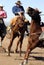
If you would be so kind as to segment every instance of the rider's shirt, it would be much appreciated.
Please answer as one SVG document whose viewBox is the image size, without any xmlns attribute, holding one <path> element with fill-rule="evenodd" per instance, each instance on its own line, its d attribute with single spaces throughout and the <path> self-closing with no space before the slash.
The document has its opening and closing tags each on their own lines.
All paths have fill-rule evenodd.
<svg viewBox="0 0 44 65">
<path fill-rule="evenodd" d="M 15 16 L 18 12 L 23 11 L 24 13 L 24 9 L 23 6 L 17 7 L 19 6 L 13 6 L 12 11 L 14 15 L 15 13 Z"/>
<path fill-rule="evenodd" d="M 1 11 L 0 12 L 0 18 L 2 15 L 3 18 L 7 18 L 7 15 L 5 11 L 3 10 Z"/>
<path fill-rule="evenodd" d="M 5 11 L 4 10 L 0 10 L 0 24 L 4 23 L 3 22 L 3 18 L 7 18 L 7 15 Z"/>
</svg>

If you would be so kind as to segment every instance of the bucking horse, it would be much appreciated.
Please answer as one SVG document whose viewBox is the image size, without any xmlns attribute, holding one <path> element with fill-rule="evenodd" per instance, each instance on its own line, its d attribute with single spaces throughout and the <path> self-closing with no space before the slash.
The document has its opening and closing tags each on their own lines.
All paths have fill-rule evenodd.
<svg viewBox="0 0 44 65">
<path fill-rule="evenodd" d="M 17 43 L 17 45 L 15 50 L 17 53 L 19 42 L 20 44 L 20 55 L 21 57 L 21 52 L 22 44 L 24 36 L 25 31 L 29 32 L 27 30 L 27 25 L 30 25 L 29 21 L 25 22 L 24 20 L 19 17 L 21 16 L 16 16 L 10 21 L 10 23 L 11 21 L 10 26 L 7 27 L 7 36 L 6 37 L 11 39 L 10 43 L 8 47 L 8 54 L 10 57 L 10 52 L 13 42 L 13 41 L 18 35 L 18 39 L 19 39 Z"/>
<path fill-rule="evenodd" d="M 24 56 L 24 60 L 19 64 L 22 65 L 26 65 L 24 64 L 28 63 L 29 54 L 30 54 L 33 49 L 42 44 L 42 43 L 39 42 L 41 41 L 42 42 L 43 41 L 39 39 L 40 34 L 41 36 L 42 30 L 40 25 L 41 19 L 40 14 L 41 12 L 37 9 L 31 8 L 33 7 L 28 7 L 27 9 L 27 13 L 31 18 L 31 19 L 30 32 L 28 40 L 28 43 L 26 52 Z"/>
</svg>

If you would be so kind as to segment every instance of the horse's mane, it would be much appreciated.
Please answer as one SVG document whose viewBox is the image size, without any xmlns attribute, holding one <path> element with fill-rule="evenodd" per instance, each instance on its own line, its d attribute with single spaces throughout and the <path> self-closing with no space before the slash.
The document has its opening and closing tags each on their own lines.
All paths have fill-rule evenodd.
<svg viewBox="0 0 44 65">
<path fill-rule="evenodd" d="M 41 19 L 40 14 L 41 12 L 37 9 L 31 8 L 33 7 L 28 7 L 27 12 L 27 13 L 32 19 L 32 20 L 36 21 L 34 22 L 40 24 Z"/>
<path fill-rule="evenodd" d="M 39 14 L 36 13 L 32 18 L 32 20 L 34 20 L 37 22 L 34 22 L 40 25 L 41 18 Z"/>
</svg>

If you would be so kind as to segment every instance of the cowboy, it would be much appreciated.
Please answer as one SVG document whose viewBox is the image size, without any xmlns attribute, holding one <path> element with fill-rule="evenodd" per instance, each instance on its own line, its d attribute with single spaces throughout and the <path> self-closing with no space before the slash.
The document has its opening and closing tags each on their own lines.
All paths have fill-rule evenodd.
<svg viewBox="0 0 44 65">
<path fill-rule="evenodd" d="M 25 12 L 23 6 L 20 5 L 22 4 L 21 1 L 17 1 L 15 4 L 17 5 L 15 6 L 13 6 L 12 11 L 14 15 L 20 15 L 17 13 L 21 12 Z"/>
<path fill-rule="evenodd" d="M 15 4 L 17 5 L 15 6 L 13 6 L 12 11 L 15 16 L 20 16 L 23 21 L 24 19 L 24 22 L 30 22 L 25 18 L 24 13 L 25 13 L 24 8 L 21 4 L 22 4 L 21 1 L 17 1 Z M 30 26 L 30 23 L 29 24 Z M 28 34 L 28 31 L 27 32 Z"/>
<path fill-rule="evenodd" d="M 4 33 L 6 27 L 4 23 L 4 20 L 3 19 L 7 18 L 7 15 L 4 9 L 3 10 L 3 6 L 4 5 L 0 4 L 0 35 L 1 39 L 4 35 L 3 33 Z"/>
</svg>

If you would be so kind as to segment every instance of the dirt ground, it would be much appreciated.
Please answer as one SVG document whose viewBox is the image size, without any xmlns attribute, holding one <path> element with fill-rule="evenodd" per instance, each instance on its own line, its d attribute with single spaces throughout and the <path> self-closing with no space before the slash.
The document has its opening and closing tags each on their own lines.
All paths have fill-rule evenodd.
<svg viewBox="0 0 44 65">
<path fill-rule="evenodd" d="M 23 59 L 26 49 L 28 41 L 27 43 L 28 39 L 28 37 L 25 37 L 23 41 L 22 52 L 22 56 L 20 58 L 19 53 L 15 53 L 15 52 L 10 54 L 12 55 L 10 56 L 11 57 L 7 56 L 7 53 L 3 52 L 0 52 L 0 65 L 19 65 L 23 60 Z M 44 65 L 44 48 L 37 48 L 39 47 L 36 48 L 31 52 L 28 63 L 27 65 Z M 13 45 L 11 49 L 13 51 L 15 51 L 15 49 L 18 38 L 16 38 L 13 43 Z M 4 42 L 2 46 L 6 48 L 7 50 L 8 47 L 9 46 L 5 43 Z M 9 44 L 9 41 L 8 42 Z M 19 50 L 19 49 L 18 48 L 18 50 Z"/>
</svg>

